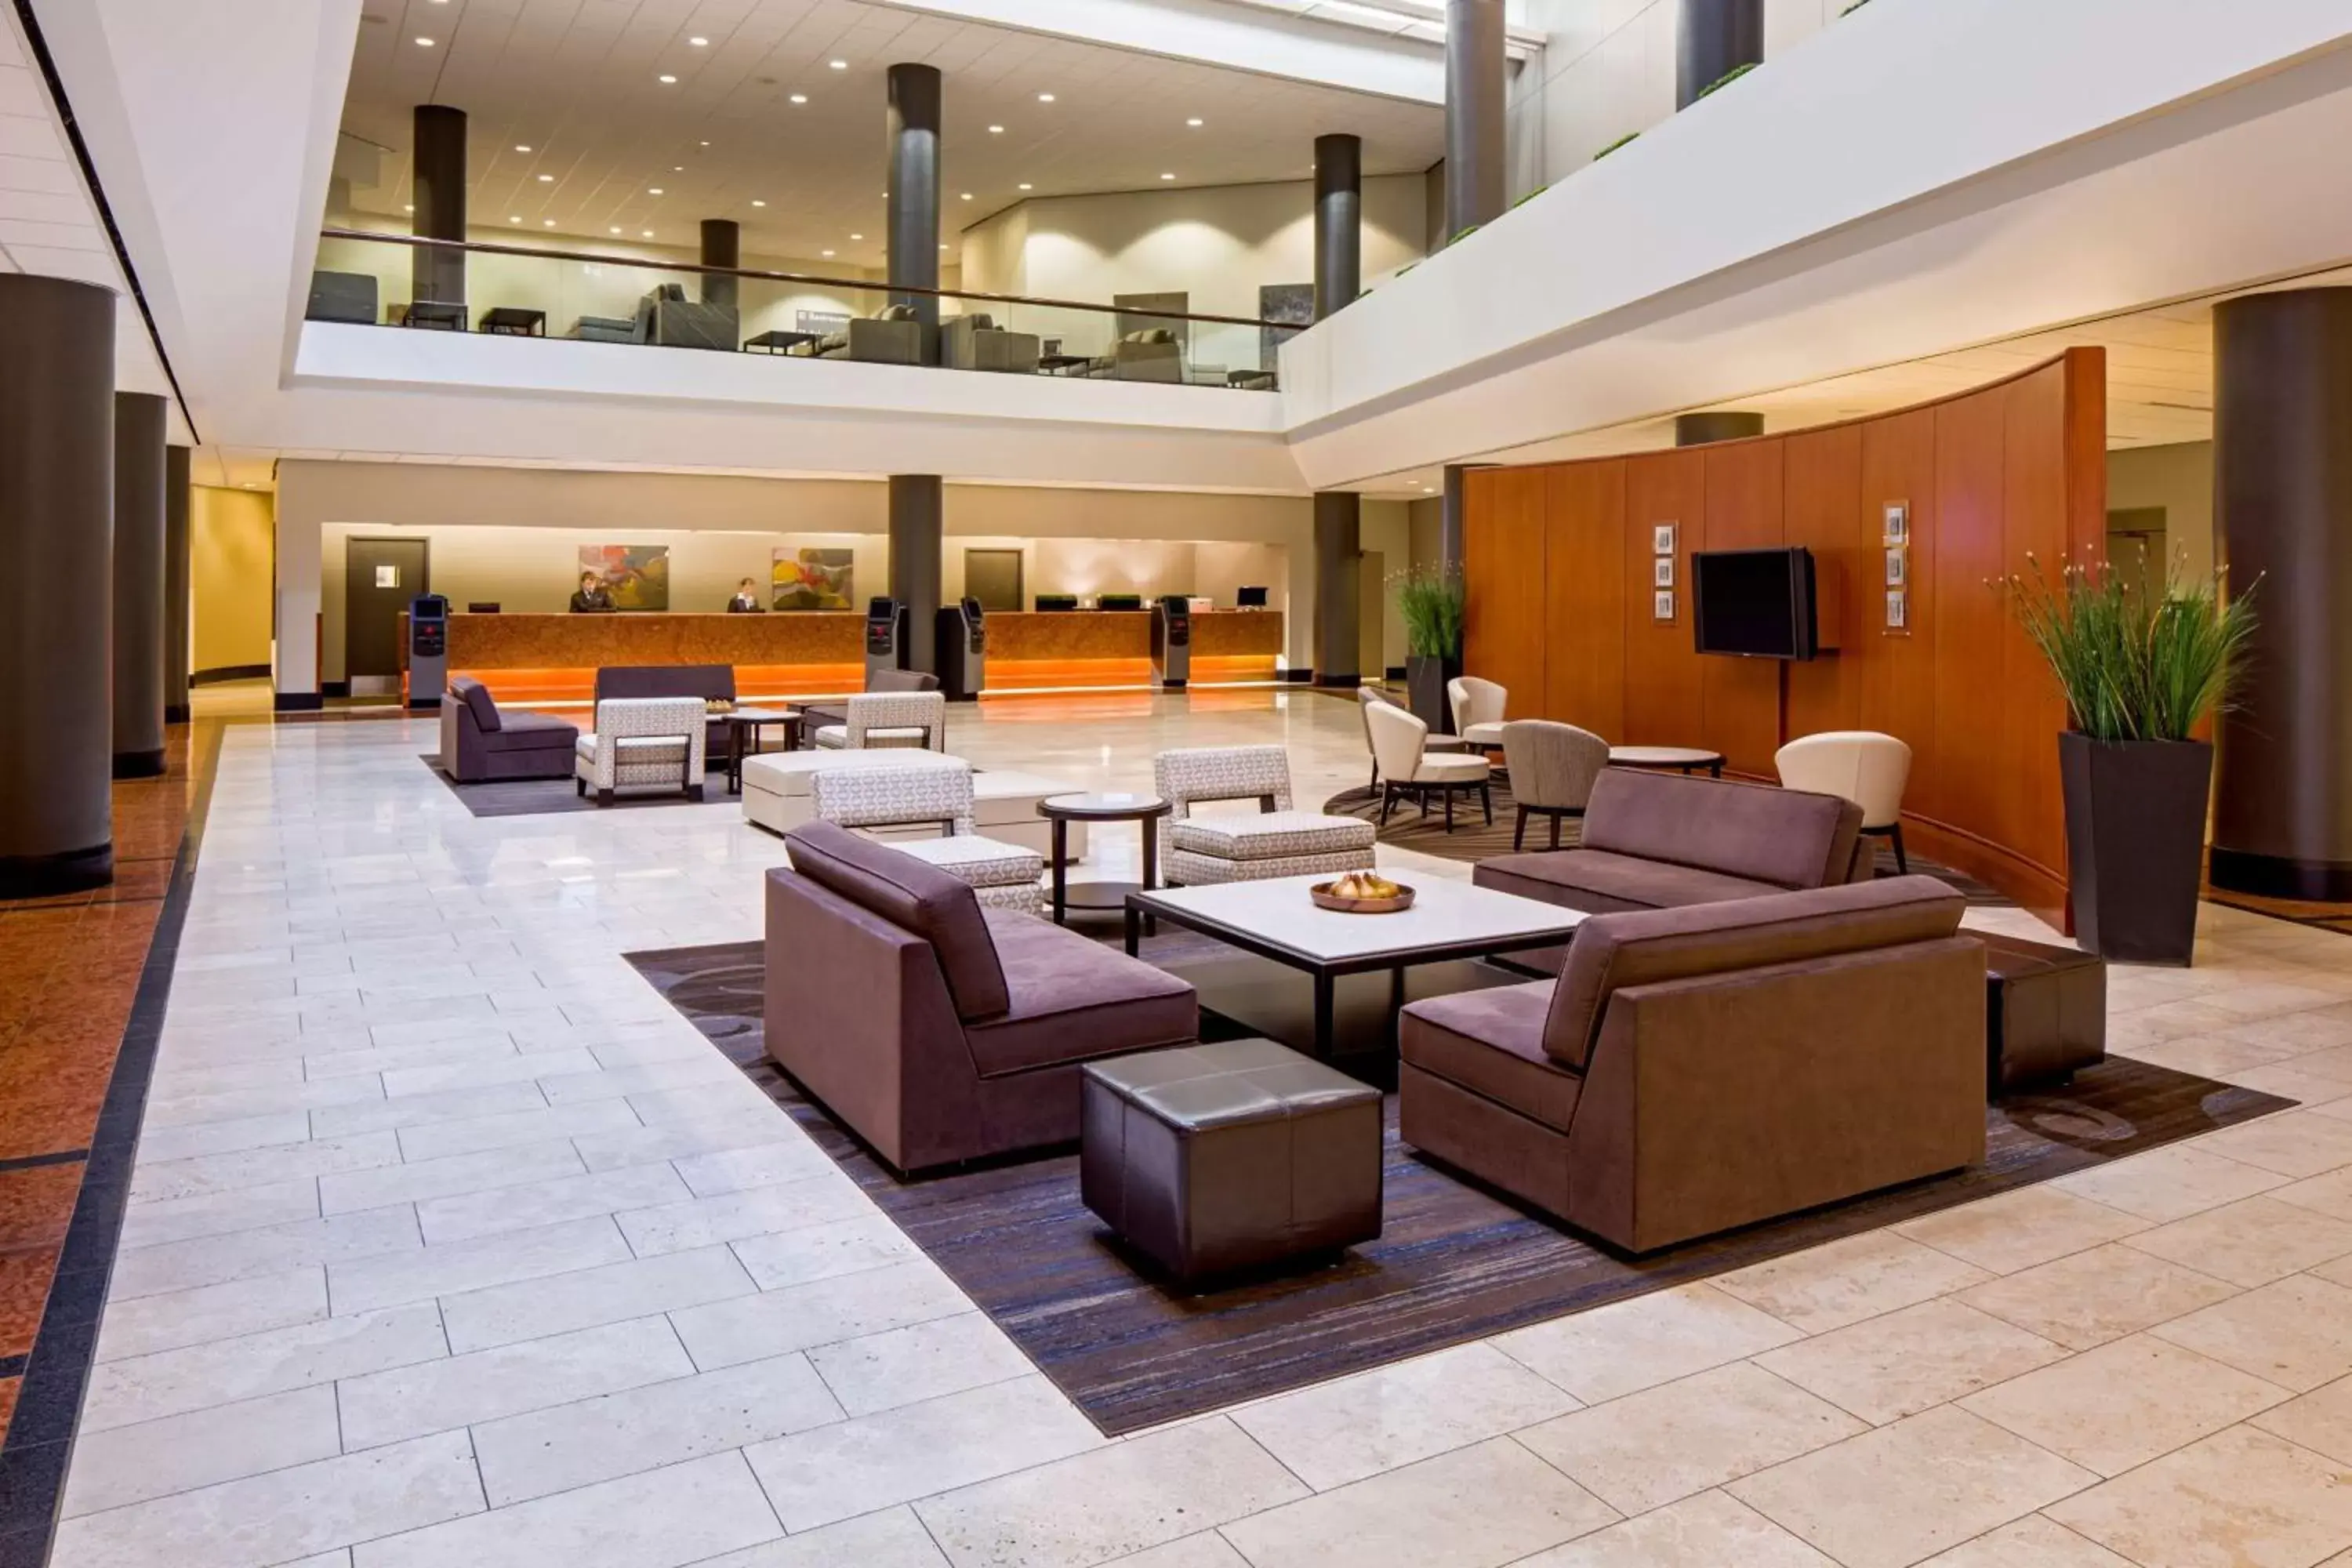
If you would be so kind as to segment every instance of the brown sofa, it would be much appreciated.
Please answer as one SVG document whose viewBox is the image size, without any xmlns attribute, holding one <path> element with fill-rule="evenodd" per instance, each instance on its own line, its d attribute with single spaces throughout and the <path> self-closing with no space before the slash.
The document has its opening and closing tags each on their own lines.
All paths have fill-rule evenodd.
<svg viewBox="0 0 2352 1568">
<path fill-rule="evenodd" d="M 1504 856 L 1482 861 L 1473 873 L 1475 884 L 1591 913 L 1681 907 L 1871 879 L 1874 870 L 1858 805 L 1835 796 L 1613 766 L 1603 770 L 1591 789 L 1578 848 Z"/>
<path fill-rule="evenodd" d="M 1682 908 L 1599 915 L 1579 927 L 1560 979 L 1426 999 L 1405 1008 L 1401 1029 L 1401 1127 L 1405 1142 L 1628 1252 L 1640 1253 L 1978 1163 L 1984 1157 L 1985 950 L 1958 932 L 1964 899 L 1935 879 L 1912 877 Z"/>
<path fill-rule="evenodd" d="M 1080 1068 L 1088 1060 L 1191 1042 L 1197 1037 L 1198 1004 L 1192 985 L 1103 944 L 1024 912 L 982 910 L 971 888 L 928 863 L 828 823 L 811 823 L 786 835 L 793 868 L 768 872 L 765 961 L 767 1055 L 900 1173 L 1075 1141 L 1080 1129 Z"/>
</svg>

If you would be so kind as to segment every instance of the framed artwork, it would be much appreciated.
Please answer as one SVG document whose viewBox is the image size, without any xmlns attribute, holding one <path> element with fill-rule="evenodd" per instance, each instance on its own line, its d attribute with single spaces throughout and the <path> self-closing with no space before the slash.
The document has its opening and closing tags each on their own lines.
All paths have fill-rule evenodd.
<svg viewBox="0 0 2352 1568">
<path fill-rule="evenodd" d="M 1890 547 L 1885 552 L 1885 586 L 1891 589 L 1905 587 L 1907 582 L 1907 552 L 1900 547 Z"/>
<path fill-rule="evenodd" d="M 772 558 L 772 607 L 778 611 L 844 611 L 855 608 L 854 551 L 847 548 L 802 548 L 796 551 L 775 549 Z"/>
<path fill-rule="evenodd" d="M 1884 509 L 1884 525 L 1883 542 L 1889 547 L 1907 545 L 1909 536 L 1907 501 L 1888 502 Z"/>
<path fill-rule="evenodd" d="M 617 611 L 662 612 L 669 608 L 669 551 L 667 546 L 580 546 L 578 553 L 580 572 L 598 574 Z"/>
<path fill-rule="evenodd" d="M 1654 555 L 1671 558 L 1676 552 L 1677 524 L 1673 522 L 1654 524 Z"/>
<path fill-rule="evenodd" d="M 1675 595 L 1671 591 L 1662 591 L 1654 594 L 1654 619 L 1671 622 L 1675 616 Z"/>
<path fill-rule="evenodd" d="M 1901 589 L 1890 589 L 1886 595 L 1886 610 L 1887 626 L 1890 631 L 1907 631 L 1907 591 Z"/>
<path fill-rule="evenodd" d="M 1675 559 L 1672 554 L 1657 556 L 1654 561 L 1654 587 L 1659 589 L 1670 589 L 1675 586 Z"/>
</svg>

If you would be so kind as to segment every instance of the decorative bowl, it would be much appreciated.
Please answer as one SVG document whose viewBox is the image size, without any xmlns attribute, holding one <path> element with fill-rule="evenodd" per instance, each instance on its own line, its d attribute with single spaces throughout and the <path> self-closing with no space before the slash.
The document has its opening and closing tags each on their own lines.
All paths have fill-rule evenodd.
<svg viewBox="0 0 2352 1568">
<path fill-rule="evenodd" d="M 1331 892 L 1334 882 L 1314 884 L 1309 889 L 1311 900 L 1318 907 L 1339 912 L 1365 914 L 1380 914 L 1400 912 L 1412 907 L 1415 895 L 1412 887 L 1399 884 L 1397 894 L 1388 898 L 1354 898 Z"/>
</svg>

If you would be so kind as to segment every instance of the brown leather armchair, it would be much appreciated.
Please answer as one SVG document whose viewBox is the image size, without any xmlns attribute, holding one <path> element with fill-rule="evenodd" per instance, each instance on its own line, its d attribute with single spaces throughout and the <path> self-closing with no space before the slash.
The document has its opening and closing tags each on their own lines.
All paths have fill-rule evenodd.
<svg viewBox="0 0 2352 1568">
<path fill-rule="evenodd" d="M 1965 900 L 1934 878 L 1912 877 L 1688 907 L 1596 916 L 1578 928 L 1560 979 L 1426 999 L 1405 1008 L 1401 1029 L 1401 1131 L 1405 1142 L 1627 1252 L 1640 1253 L 1978 1163 L 1984 1157 L 1985 962 L 1982 945 L 1958 933 Z"/>
</svg>

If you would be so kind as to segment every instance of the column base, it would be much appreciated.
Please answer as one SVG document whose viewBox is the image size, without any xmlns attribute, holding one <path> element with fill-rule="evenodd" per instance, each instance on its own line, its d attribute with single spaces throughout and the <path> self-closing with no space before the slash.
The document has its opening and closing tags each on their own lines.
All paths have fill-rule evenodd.
<svg viewBox="0 0 2352 1568">
<path fill-rule="evenodd" d="M 2352 863 L 2303 860 L 2215 847 L 2210 850 L 2209 875 L 2213 887 L 2273 899 L 2324 902 L 2352 901 Z"/>
<path fill-rule="evenodd" d="M 190 707 L 184 704 L 166 705 L 164 711 L 166 723 L 186 723 L 192 721 L 192 711 Z"/>
<path fill-rule="evenodd" d="M 1362 677 L 1356 673 L 1328 675 L 1317 671 L 1312 683 L 1318 688 L 1336 689 L 1353 689 L 1362 685 Z"/>
<path fill-rule="evenodd" d="M 0 899 L 39 898 L 88 890 L 111 883 L 115 863 L 111 840 L 91 848 L 43 856 L 0 857 Z"/>
<path fill-rule="evenodd" d="M 324 699 L 320 692 L 291 692 L 282 691 L 274 694 L 273 704 L 274 710 L 281 712 L 310 711 L 322 710 Z"/>
<path fill-rule="evenodd" d="M 160 777 L 167 771 L 165 751 L 160 748 L 155 750 L 114 753 L 112 760 L 112 777 L 119 780 Z"/>
</svg>

